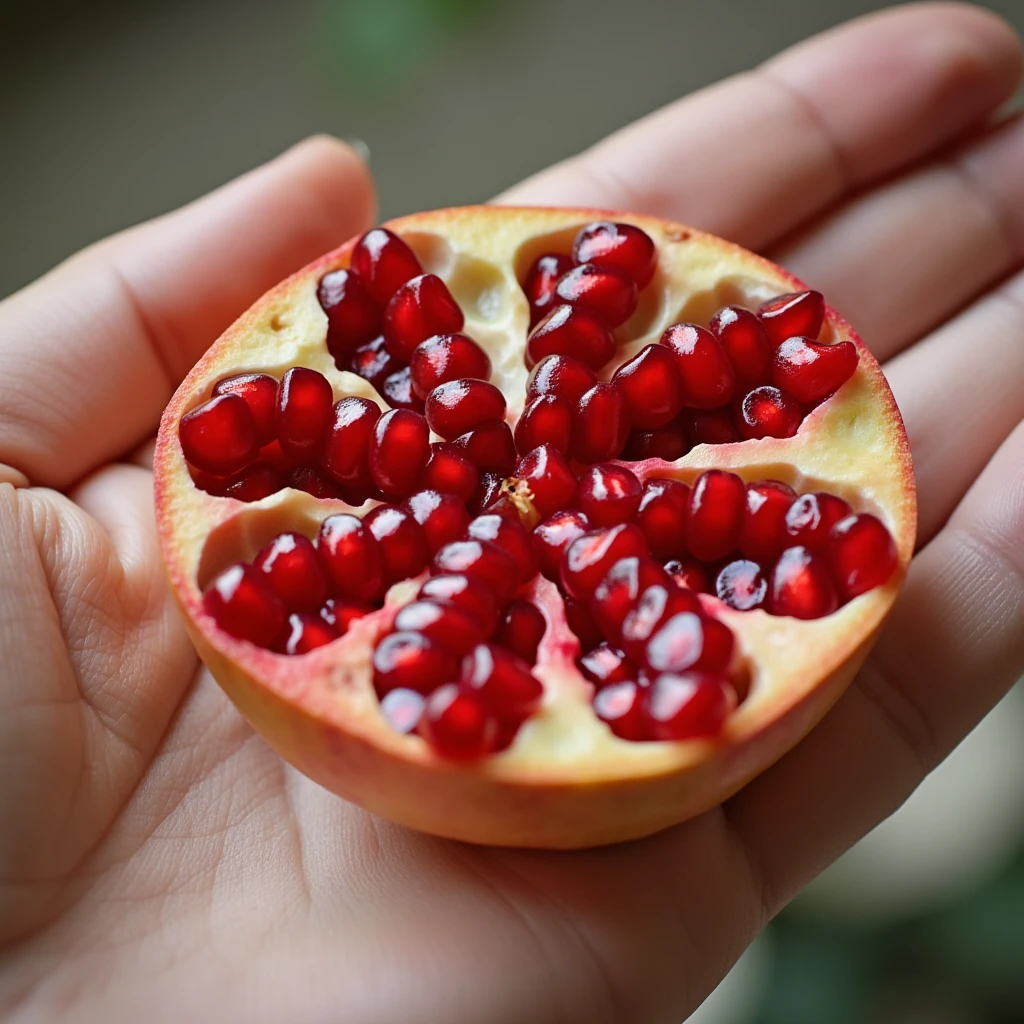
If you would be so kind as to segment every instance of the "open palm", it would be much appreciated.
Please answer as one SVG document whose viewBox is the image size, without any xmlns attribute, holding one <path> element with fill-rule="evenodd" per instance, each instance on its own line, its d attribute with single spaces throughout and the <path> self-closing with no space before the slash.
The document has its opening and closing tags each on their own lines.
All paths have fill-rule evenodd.
<svg viewBox="0 0 1024 1024">
<path fill-rule="evenodd" d="M 482 849 L 411 833 L 344 803 L 297 774 L 261 743 L 198 664 L 163 581 L 154 528 L 146 443 L 175 384 L 218 333 L 269 285 L 371 223 L 374 199 L 365 168 L 348 148 L 316 139 L 178 213 L 95 246 L 0 306 L 0 1011 L 12 1020 L 258 1021 L 445 1024 L 679 1021 L 706 995 L 769 917 L 818 871 L 903 801 L 1024 670 L 1024 122 L 991 123 L 992 113 L 1016 88 L 1020 47 L 1006 25 L 978 9 L 936 3 L 879 14 L 797 47 L 761 68 L 679 102 L 510 191 L 501 201 L 627 209 L 687 221 L 769 254 L 825 293 L 882 360 L 906 421 L 918 472 L 921 547 L 894 615 L 867 666 L 827 719 L 792 753 L 716 811 L 643 842 L 571 854 Z"/>
</svg>

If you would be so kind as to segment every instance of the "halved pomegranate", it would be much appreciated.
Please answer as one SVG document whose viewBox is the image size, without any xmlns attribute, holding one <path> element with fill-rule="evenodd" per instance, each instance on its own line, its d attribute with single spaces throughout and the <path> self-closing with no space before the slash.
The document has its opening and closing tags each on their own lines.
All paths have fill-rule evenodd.
<svg viewBox="0 0 1024 1024">
<path fill-rule="evenodd" d="M 477 207 L 420 214 L 391 222 L 329 254 L 269 292 L 210 349 L 180 387 L 164 415 L 156 452 L 156 511 L 169 575 L 199 652 L 225 690 L 272 746 L 308 775 L 347 798 L 408 826 L 464 840 L 533 847 L 580 847 L 644 836 L 712 807 L 772 763 L 812 728 L 852 679 L 895 599 L 915 542 L 915 492 L 903 424 L 877 363 L 845 322 L 788 273 L 747 251 L 691 228 L 643 217 L 570 210 Z"/>
</svg>

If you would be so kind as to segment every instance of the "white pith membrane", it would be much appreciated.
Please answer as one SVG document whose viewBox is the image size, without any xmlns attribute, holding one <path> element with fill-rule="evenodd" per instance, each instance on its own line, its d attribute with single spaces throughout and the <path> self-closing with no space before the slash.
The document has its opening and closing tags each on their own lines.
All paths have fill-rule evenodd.
<svg viewBox="0 0 1024 1024">
<path fill-rule="evenodd" d="M 851 679 L 897 592 L 913 549 L 915 508 L 911 467 L 898 413 L 878 368 L 846 323 L 829 310 L 820 341 L 855 340 L 860 354 L 858 369 L 842 389 L 806 416 L 795 437 L 696 447 L 677 462 L 625 462 L 640 480 L 671 477 L 689 484 L 706 468 L 730 469 L 749 482 L 775 478 L 802 492 L 824 490 L 847 500 L 856 512 L 874 512 L 898 544 L 900 564 L 892 579 L 818 620 L 802 620 L 734 610 L 704 594 L 701 602 L 734 631 L 738 657 L 749 673 L 749 692 L 715 739 L 665 742 L 619 740 L 591 709 L 593 689 L 573 664 L 579 647 L 564 621 L 561 598 L 554 585 L 538 575 L 528 593 L 549 622 L 533 671 L 545 686 L 542 704 L 523 724 L 509 749 L 469 763 L 445 761 L 419 735 L 395 733 L 382 716 L 373 684 L 372 651 L 402 605 L 413 599 L 424 576 L 392 586 L 383 609 L 356 621 L 342 638 L 295 659 L 229 637 L 202 609 L 202 590 L 217 573 L 236 561 L 250 561 L 275 534 L 292 529 L 314 539 L 324 517 L 344 510 L 363 515 L 380 502 L 353 507 L 288 488 L 251 504 L 209 495 L 193 485 L 176 435 L 179 418 L 208 398 L 217 379 L 249 371 L 280 376 L 293 365 L 315 368 L 331 382 L 336 400 L 352 394 L 389 408 L 367 381 L 337 368 L 326 347 L 327 320 L 315 293 L 322 274 L 348 265 L 349 245 L 268 293 L 212 348 L 184 382 L 162 423 L 156 458 L 158 519 L 169 573 L 197 646 L 219 682 L 272 745 L 318 781 L 369 808 L 417 827 L 463 838 L 528 845 L 579 846 L 650 832 L 714 804 L 777 758 L 815 723 Z M 632 318 L 614 333 L 626 341 L 599 377 L 607 380 L 618 366 L 676 322 L 704 324 L 725 304 L 755 309 L 764 301 L 803 285 L 768 262 L 712 236 L 654 219 L 593 211 L 477 207 L 425 213 L 386 224 L 413 248 L 425 269 L 442 277 L 465 314 L 464 330 L 492 359 L 491 381 L 505 394 L 511 425 L 524 407 L 527 372 L 523 359 L 530 312 L 520 284 L 536 257 L 547 251 L 567 252 L 579 227 L 603 217 L 627 221 L 648 232 L 658 248 L 658 269 Z M 587 819 L 597 804 L 587 798 L 559 802 L 558 794 L 594 792 L 600 783 L 612 795 L 605 804 L 636 821 L 623 828 Z M 556 808 L 563 820 L 532 825 L 533 804 L 542 818 Z M 672 784 L 648 790 L 644 784 L 672 777 Z"/>
</svg>

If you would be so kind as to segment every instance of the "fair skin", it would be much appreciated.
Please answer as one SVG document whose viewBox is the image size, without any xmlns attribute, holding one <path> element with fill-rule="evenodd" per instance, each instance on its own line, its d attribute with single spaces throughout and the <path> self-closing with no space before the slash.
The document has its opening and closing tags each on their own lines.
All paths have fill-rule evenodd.
<svg viewBox="0 0 1024 1024">
<path fill-rule="evenodd" d="M 789 755 L 717 810 L 650 839 L 614 848 L 559 854 L 475 848 L 408 832 L 329 795 L 290 769 L 254 735 L 199 664 L 164 584 L 154 530 L 147 442 L 174 387 L 206 345 L 269 285 L 374 221 L 374 190 L 356 154 L 333 140 L 315 139 L 186 209 L 91 247 L 0 307 L 0 653 L 0 1011 L 6 1020 L 190 1020 L 449 1024 L 678 1023 L 698 1004 L 772 915 L 841 852 L 893 811 L 1024 671 L 1024 122 L 991 127 L 992 113 L 1017 87 L 1020 44 L 1004 23 L 976 8 L 932 4 L 886 11 L 800 45 L 759 69 L 685 99 L 509 191 L 501 201 L 624 208 L 690 222 L 767 253 L 813 283 L 851 320 L 883 363 L 905 418 L 916 464 L 921 513 L 919 547 L 901 598 L 867 666 L 825 721 Z"/>
</svg>

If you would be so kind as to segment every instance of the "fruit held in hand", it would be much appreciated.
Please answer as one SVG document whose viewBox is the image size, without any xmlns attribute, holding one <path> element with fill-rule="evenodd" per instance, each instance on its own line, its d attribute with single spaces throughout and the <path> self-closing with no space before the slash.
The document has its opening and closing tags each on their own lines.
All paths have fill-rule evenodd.
<svg viewBox="0 0 1024 1024">
<path fill-rule="evenodd" d="M 155 460 L 157 513 L 167 569 L 197 647 L 220 684 L 271 745 L 306 774 L 349 799 L 412 827 L 471 841 L 539 847 L 579 847 L 643 836 L 713 807 L 778 758 L 817 722 L 853 677 L 893 602 L 914 545 L 915 500 L 907 443 L 895 405 L 874 359 L 821 296 L 759 257 L 698 231 L 640 216 L 600 221 L 586 211 L 479 207 L 415 215 L 372 230 L 292 277 L 266 295 L 215 344 L 179 388 L 163 418 Z"/>
</svg>

